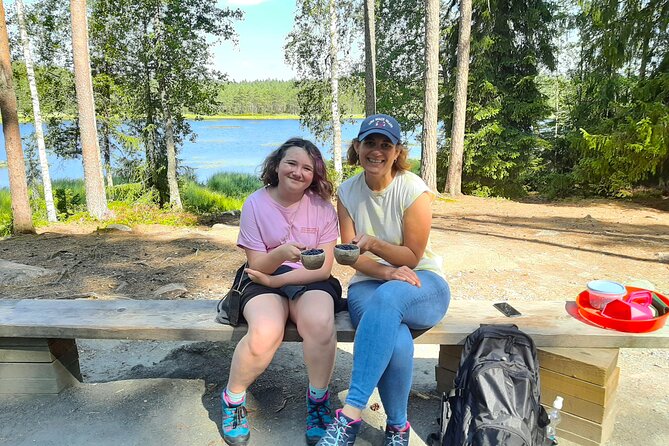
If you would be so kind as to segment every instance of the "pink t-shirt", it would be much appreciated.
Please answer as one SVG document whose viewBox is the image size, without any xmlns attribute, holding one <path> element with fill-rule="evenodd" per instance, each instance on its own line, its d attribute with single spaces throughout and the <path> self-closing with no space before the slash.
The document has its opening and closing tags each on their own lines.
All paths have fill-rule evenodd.
<svg viewBox="0 0 669 446">
<path fill-rule="evenodd" d="M 304 244 L 307 249 L 313 249 L 322 244 L 336 241 L 338 237 L 338 226 L 336 212 L 332 204 L 314 193 L 307 191 L 299 202 L 286 208 L 272 199 L 265 187 L 251 194 L 244 203 L 241 214 L 240 223 L 240 229 L 237 243 L 239 247 L 262 252 L 269 252 L 290 240 Z M 302 267 L 301 262 L 284 262 L 284 264 L 294 268 Z"/>
</svg>

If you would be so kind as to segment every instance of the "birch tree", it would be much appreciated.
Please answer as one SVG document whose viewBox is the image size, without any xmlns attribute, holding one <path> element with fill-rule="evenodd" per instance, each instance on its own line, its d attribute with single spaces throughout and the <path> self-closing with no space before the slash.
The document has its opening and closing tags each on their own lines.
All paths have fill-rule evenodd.
<svg viewBox="0 0 669 446">
<path fill-rule="evenodd" d="M 90 64 L 86 10 L 86 0 L 70 0 L 72 31 L 72 44 L 78 111 L 79 128 L 81 141 L 87 207 L 88 213 L 99 219 L 105 218 L 108 213 L 107 203 L 104 186 L 98 141 Z"/>
<path fill-rule="evenodd" d="M 437 133 L 438 115 L 438 80 L 439 58 L 439 0 L 425 0 L 426 11 L 425 58 L 425 88 L 421 163 L 421 176 L 431 190 L 437 191 L 436 174 Z"/>
<path fill-rule="evenodd" d="M 354 91 L 362 81 L 352 76 L 353 66 L 349 51 L 356 40 L 362 37 L 360 23 L 362 12 L 359 5 L 349 0 L 342 1 L 326 0 L 298 0 L 294 27 L 287 37 L 285 46 L 286 60 L 297 72 L 298 102 L 300 109 L 300 122 L 308 128 L 321 140 L 328 139 L 332 141 L 332 154 L 336 176 L 340 179 L 342 174 L 341 147 L 341 127 L 342 115 L 346 115 L 345 106 L 340 100 L 346 92 Z"/>
<path fill-rule="evenodd" d="M 35 138 L 37 142 L 39 159 L 47 213 L 47 218 L 49 222 L 56 222 L 57 218 L 54 203 L 48 161 L 45 147 L 40 104 L 33 64 L 31 44 L 26 28 L 23 0 L 16 0 L 15 4 L 17 12 L 19 27 L 25 62 L 30 93 L 32 102 L 35 130 Z"/>
<path fill-rule="evenodd" d="M 456 196 L 461 194 L 462 171 L 463 163 L 465 122 L 467 103 L 467 91 L 469 68 L 470 40 L 471 30 L 472 5 L 471 0 L 460 0 L 460 22 L 457 51 L 457 69 L 455 87 L 453 118 L 451 137 L 450 160 L 445 189 L 449 195 Z"/>
<path fill-rule="evenodd" d="M 342 179 L 341 129 L 341 125 L 339 109 L 339 86 L 338 55 L 339 49 L 338 38 L 337 17 L 336 4 L 335 0 L 329 0 L 330 32 L 330 43 L 329 47 L 330 57 L 330 80 L 332 92 L 332 117 L 333 139 L 333 154 L 334 168 L 336 176 L 335 180 L 335 184 L 340 184 Z"/>
<path fill-rule="evenodd" d="M 375 10 L 376 0 L 364 0 L 365 45 L 365 110 L 366 116 L 370 116 L 376 114 L 376 43 L 375 20 Z"/>
<path fill-rule="evenodd" d="M 34 232 L 29 202 L 24 159 L 19 128 L 16 97 L 14 88 L 7 28 L 5 15 L 4 2 L 0 0 L 0 107 L 9 175 L 9 180 L 13 221 L 13 232 L 18 233 L 29 233 Z"/>
</svg>

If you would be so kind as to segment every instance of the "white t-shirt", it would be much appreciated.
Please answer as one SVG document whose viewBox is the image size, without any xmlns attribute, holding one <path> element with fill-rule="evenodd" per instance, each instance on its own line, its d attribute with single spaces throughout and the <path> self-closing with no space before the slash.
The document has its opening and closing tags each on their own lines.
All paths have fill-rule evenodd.
<svg viewBox="0 0 669 446">
<path fill-rule="evenodd" d="M 339 186 L 338 197 L 340 201 L 347 210 L 353 221 L 356 234 L 368 234 L 390 243 L 398 246 L 403 244 L 403 218 L 405 212 L 421 194 L 427 192 L 433 201 L 434 194 L 420 177 L 408 171 L 398 172 L 392 182 L 382 191 L 372 191 L 366 184 L 363 172 L 347 180 Z M 429 237 L 423 256 L 414 270 L 429 270 L 443 276 L 442 267 L 442 259 L 432 251 Z M 357 271 L 349 285 L 362 280 L 376 280 Z M 388 262 L 369 252 L 364 253 L 379 263 L 390 265 Z"/>
</svg>

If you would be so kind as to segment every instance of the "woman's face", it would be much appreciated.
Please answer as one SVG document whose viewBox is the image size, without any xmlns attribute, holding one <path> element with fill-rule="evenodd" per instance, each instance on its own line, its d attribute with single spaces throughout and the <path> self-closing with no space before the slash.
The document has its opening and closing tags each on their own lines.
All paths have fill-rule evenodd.
<svg viewBox="0 0 669 446">
<path fill-rule="evenodd" d="M 291 192 L 303 192 L 309 188 L 312 183 L 314 175 L 314 163 L 312 158 L 303 148 L 297 147 L 292 147 L 286 150 L 276 170 L 278 178 L 279 187 Z"/>
<path fill-rule="evenodd" d="M 357 144 L 356 150 L 358 154 L 360 164 L 366 172 L 373 174 L 386 174 L 391 172 L 394 163 L 400 153 L 399 148 L 391 142 L 389 138 L 381 134 L 371 134 L 362 141 Z"/>
</svg>

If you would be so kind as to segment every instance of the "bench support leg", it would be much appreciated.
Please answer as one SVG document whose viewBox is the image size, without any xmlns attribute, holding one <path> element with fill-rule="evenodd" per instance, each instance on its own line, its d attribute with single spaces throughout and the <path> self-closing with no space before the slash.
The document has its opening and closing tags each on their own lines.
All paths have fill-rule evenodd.
<svg viewBox="0 0 669 446">
<path fill-rule="evenodd" d="M 75 339 L 6 338 L 0 338 L 0 394 L 56 394 L 65 388 L 82 381 L 77 347 Z"/>
</svg>

